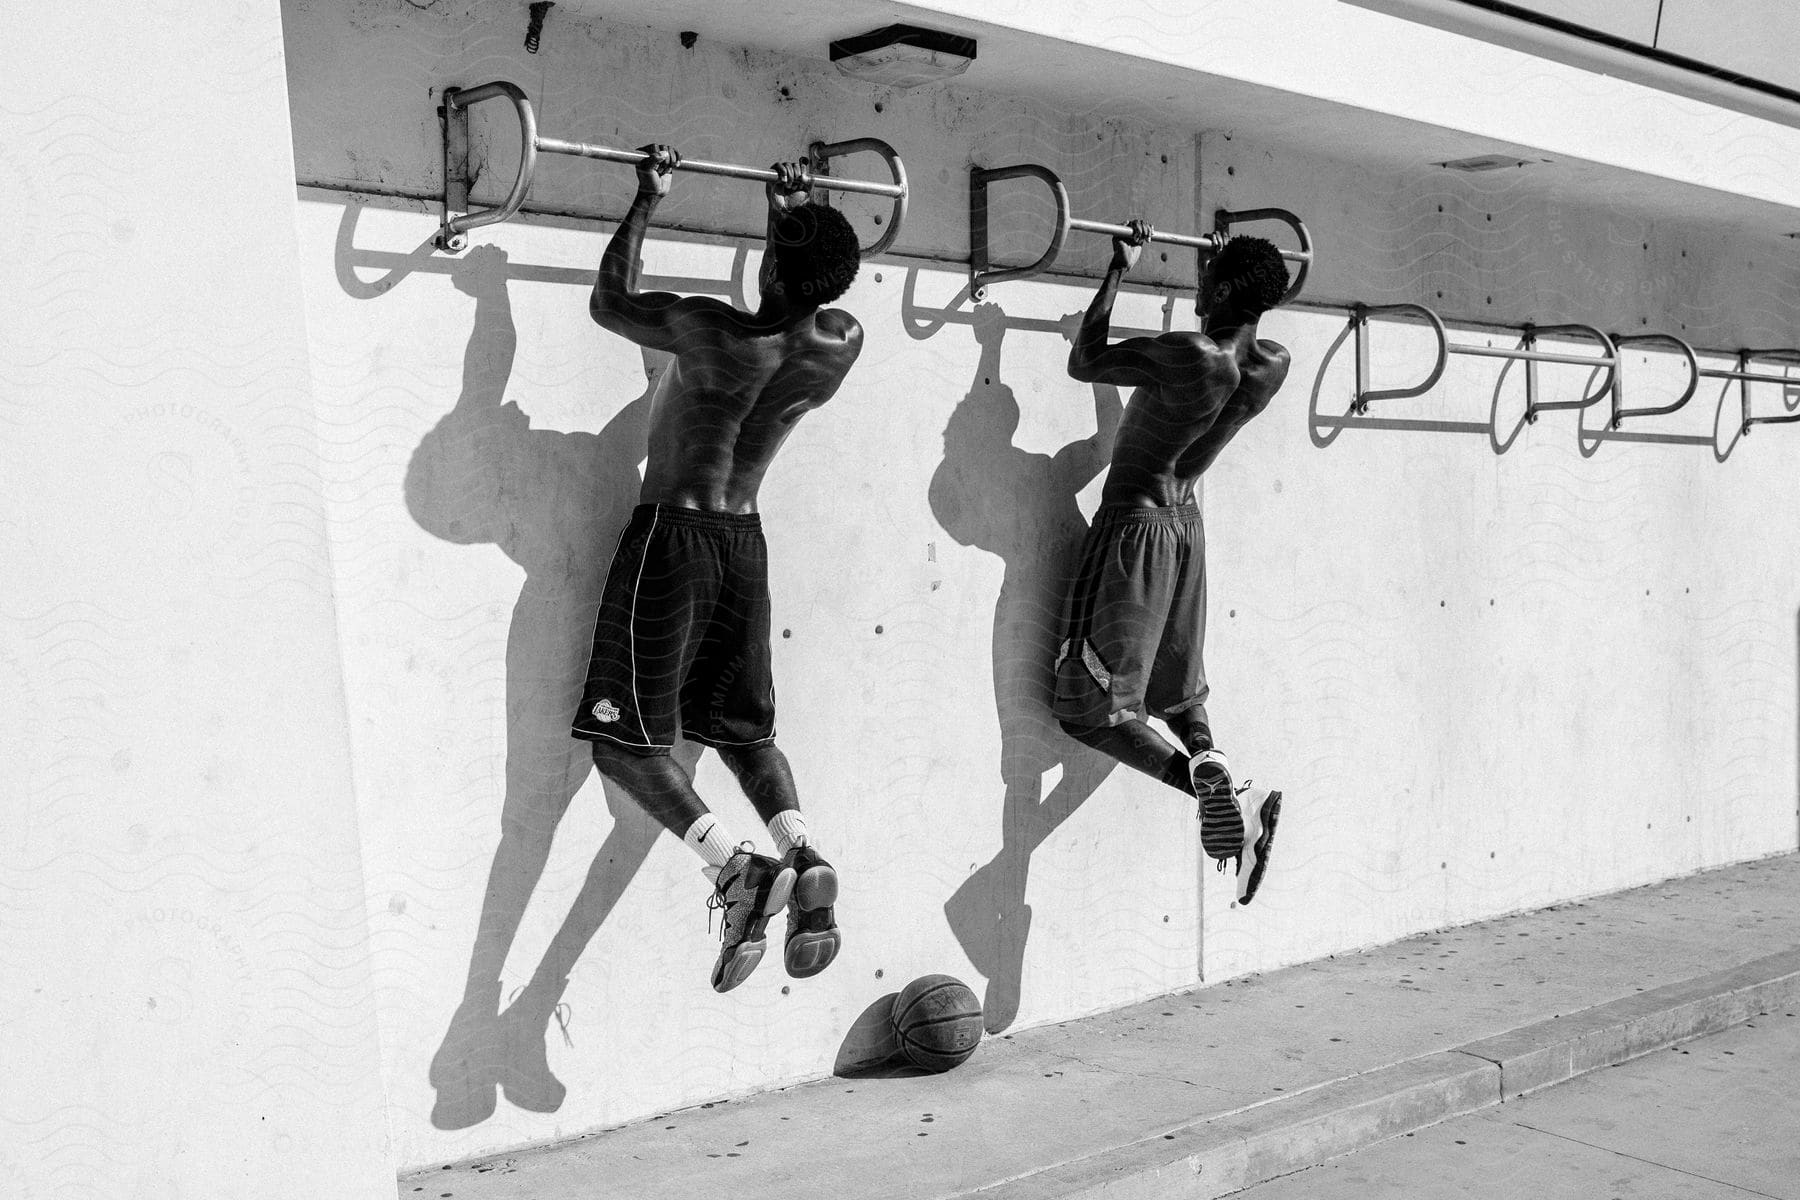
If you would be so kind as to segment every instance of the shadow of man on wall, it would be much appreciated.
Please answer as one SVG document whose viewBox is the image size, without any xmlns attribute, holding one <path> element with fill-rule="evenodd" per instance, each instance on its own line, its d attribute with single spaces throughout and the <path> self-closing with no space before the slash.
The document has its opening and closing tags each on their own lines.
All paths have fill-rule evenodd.
<svg viewBox="0 0 1800 1200">
<path fill-rule="evenodd" d="M 424 530 L 451 543 L 496 545 L 526 573 L 512 612 L 506 655 L 506 764 L 500 840 L 490 868 L 463 994 L 429 1070 L 437 1096 L 431 1119 L 439 1129 L 466 1128 L 494 1112 L 497 1085 L 514 1104 L 536 1111 L 555 1111 L 564 1089 L 547 1068 L 544 1038 L 553 1014 L 567 1031 L 561 993 L 569 972 L 647 856 L 661 828 L 628 796 L 608 782 L 602 786 L 614 821 L 569 915 L 530 982 L 501 1013 L 500 977 L 528 903 L 545 869 L 555 829 L 593 766 L 589 746 L 568 731 L 584 683 L 595 615 L 612 552 L 637 500 L 653 394 L 669 356 L 644 351 L 645 388 L 596 433 L 534 429 L 518 402 L 506 400 L 517 341 L 508 289 L 509 265 L 503 249 L 479 247 L 453 270 L 453 285 L 476 301 L 474 327 L 465 353 L 462 389 L 454 408 L 424 437 L 410 461 L 404 487 L 409 511 Z"/>
<path fill-rule="evenodd" d="M 974 330 L 981 352 L 972 387 L 952 414 L 944 433 L 944 458 L 932 477 L 929 496 L 933 514 L 952 539 L 999 556 L 1006 566 L 993 620 L 992 664 L 1001 738 L 1000 773 L 1004 789 L 1002 847 L 993 860 L 973 873 L 946 904 L 946 916 L 964 951 L 988 980 L 983 1006 L 985 1028 L 996 1033 L 1012 1025 L 1019 1008 L 1023 960 L 1032 915 L 1025 898 L 1031 855 L 1097 788 L 1116 763 L 1063 734 L 1051 711 L 1061 607 L 1087 526 L 1076 496 L 1107 466 L 1122 407 L 1116 388 L 1094 386 L 1095 435 L 1069 443 L 1052 455 L 1029 452 L 1013 444 L 1021 413 L 1012 390 L 1000 380 L 1000 353 L 1007 326 L 1004 311 L 989 302 L 974 309 Z M 1046 796 L 1043 778 L 1054 768 L 1060 776 Z"/>
</svg>

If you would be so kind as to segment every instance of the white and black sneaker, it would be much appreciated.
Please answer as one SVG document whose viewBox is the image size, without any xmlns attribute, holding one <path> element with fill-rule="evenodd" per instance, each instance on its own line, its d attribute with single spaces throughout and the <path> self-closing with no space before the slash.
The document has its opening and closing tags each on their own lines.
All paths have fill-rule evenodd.
<svg viewBox="0 0 1800 1200">
<path fill-rule="evenodd" d="M 1211 748 L 1194 753 L 1188 762 L 1191 787 L 1198 801 L 1202 847 L 1209 857 L 1222 862 L 1239 856 L 1244 843 L 1244 824 L 1234 792 L 1233 782 L 1225 755 Z"/>
<path fill-rule="evenodd" d="M 1282 795 L 1280 791 L 1254 788 L 1248 779 L 1238 791 L 1238 798 L 1242 806 L 1242 820 L 1245 830 L 1236 864 L 1236 900 L 1239 905 L 1248 905 L 1259 889 L 1266 870 L 1281 806 Z"/>
<path fill-rule="evenodd" d="M 769 918 L 787 906 L 797 876 L 793 867 L 776 859 L 756 853 L 746 841 L 718 872 L 708 907 L 723 912 L 721 951 L 711 975 L 713 990 L 723 993 L 736 987 L 751 975 L 767 950 L 766 929 Z"/>
</svg>

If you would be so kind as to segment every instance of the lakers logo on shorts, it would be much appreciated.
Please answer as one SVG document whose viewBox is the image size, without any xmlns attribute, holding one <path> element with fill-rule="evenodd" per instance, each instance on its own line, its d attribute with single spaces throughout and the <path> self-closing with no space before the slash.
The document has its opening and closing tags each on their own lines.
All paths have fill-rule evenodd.
<svg viewBox="0 0 1800 1200">
<path fill-rule="evenodd" d="M 618 721 L 621 715 L 621 710 L 609 700 L 601 699 L 592 706 L 591 713 L 596 720 L 608 723 Z"/>
</svg>

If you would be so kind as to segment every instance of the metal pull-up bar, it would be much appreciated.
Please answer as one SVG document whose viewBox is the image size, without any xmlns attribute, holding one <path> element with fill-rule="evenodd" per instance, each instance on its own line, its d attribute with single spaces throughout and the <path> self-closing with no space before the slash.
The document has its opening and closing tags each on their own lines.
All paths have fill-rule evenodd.
<svg viewBox="0 0 1800 1200">
<path fill-rule="evenodd" d="M 1740 388 L 1742 420 L 1740 436 L 1747 435 L 1755 424 L 1780 424 L 1800 422 L 1800 395 L 1791 401 L 1784 399 L 1785 413 L 1766 416 L 1752 416 L 1750 387 L 1754 383 L 1770 383 L 1789 389 L 1800 388 L 1800 376 L 1767 374 L 1752 371 L 1751 367 L 1758 359 L 1800 366 L 1800 349 L 1768 349 L 1760 350 L 1742 349 L 1737 352 L 1735 369 L 1703 368 L 1698 372 L 1701 376 L 1739 382 Z"/>
<path fill-rule="evenodd" d="M 971 286 L 974 299 L 983 300 L 988 284 L 1034 276 L 1049 270 L 1060 255 L 1070 232 L 1077 231 L 1128 239 L 1134 235 L 1126 225 L 1072 217 L 1066 187 L 1055 173 L 1039 164 L 1018 164 L 995 168 L 970 167 Z M 990 265 L 989 240 L 988 186 L 992 181 L 1029 177 L 1043 182 L 1050 191 L 1057 211 L 1049 245 L 1037 261 L 1022 267 L 994 269 Z M 1272 220 L 1287 224 L 1301 243 L 1299 251 L 1281 251 L 1284 259 L 1301 264 L 1281 302 L 1291 302 L 1300 292 L 1314 256 L 1309 232 L 1299 217 L 1283 209 L 1261 208 L 1241 211 L 1219 210 L 1215 213 L 1215 228 L 1211 234 L 1189 235 L 1153 231 L 1150 241 L 1198 249 L 1202 259 L 1221 250 L 1230 236 L 1233 224 Z"/>
<path fill-rule="evenodd" d="M 1370 401 L 1417 396 L 1429 391 L 1440 380 L 1451 354 L 1508 360 L 1501 374 L 1502 381 L 1514 362 L 1525 361 L 1527 401 L 1525 420 L 1533 423 L 1540 412 L 1558 409 L 1584 409 L 1611 395 L 1617 379 L 1619 355 L 1612 338 L 1593 326 L 1575 323 L 1546 326 L 1525 325 L 1521 330 L 1519 346 L 1511 348 L 1450 342 L 1442 319 L 1424 304 L 1401 303 L 1382 305 L 1352 305 L 1350 321 L 1355 334 L 1356 391 L 1351 408 L 1356 415 L 1366 414 Z M 1434 330 L 1438 352 L 1430 373 L 1420 385 L 1372 391 L 1368 385 L 1368 317 L 1375 315 L 1405 315 L 1425 320 Z M 1604 383 L 1578 401 L 1537 402 L 1537 363 L 1575 364 L 1608 371 Z M 1593 338 L 1606 352 L 1603 356 L 1588 356 L 1537 350 L 1535 346 L 1540 335 L 1579 334 Z"/>
<path fill-rule="evenodd" d="M 539 153 L 559 154 L 634 165 L 647 159 L 646 153 L 539 136 L 534 110 L 523 90 L 508 81 L 496 81 L 468 89 L 446 88 L 440 113 L 444 126 L 445 194 L 442 221 L 436 245 L 454 253 L 465 248 L 467 230 L 504 221 L 519 212 L 531 184 Z M 830 143 L 814 142 L 810 145 L 804 177 L 806 187 L 888 197 L 893 199 L 893 212 L 881 237 L 861 251 L 865 258 L 882 252 L 892 245 L 904 221 L 909 192 L 904 165 L 890 145 L 872 137 Z M 521 146 L 518 174 L 505 200 L 495 208 L 471 211 L 452 218 L 452 209 L 468 209 L 468 108 L 500 96 L 510 100 L 519 119 Z M 889 183 L 830 176 L 829 163 L 832 158 L 859 152 L 872 152 L 885 159 L 893 177 Z M 676 170 L 768 183 L 778 181 L 774 170 L 684 158 Z"/>
</svg>

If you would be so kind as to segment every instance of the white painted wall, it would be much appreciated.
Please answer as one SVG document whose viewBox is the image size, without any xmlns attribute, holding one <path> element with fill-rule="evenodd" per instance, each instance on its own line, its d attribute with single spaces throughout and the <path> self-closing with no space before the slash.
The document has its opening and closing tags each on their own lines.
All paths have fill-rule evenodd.
<svg viewBox="0 0 1800 1200">
<path fill-rule="evenodd" d="M 8 964 L 0 976 L 0 1191 L 17 1198 L 391 1197 L 360 850 L 294 227 L 295 205 L 279 14 L 271 4 L 162 4 L 9 13 L 0 58 L 0 205 L 8 214 L 0 368 L 0 551 L 7 569 L 0 595 L 0 914 Z"/>
</svg>

